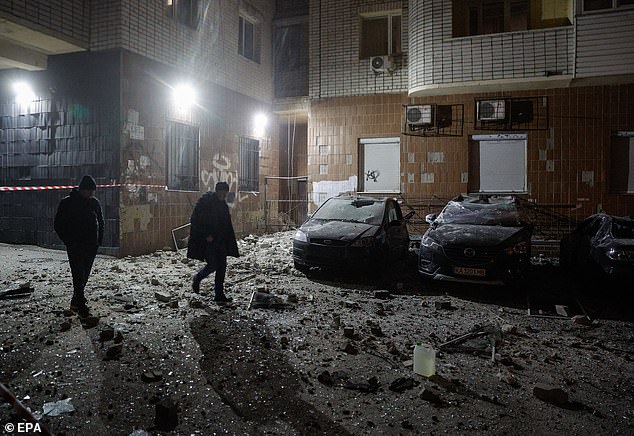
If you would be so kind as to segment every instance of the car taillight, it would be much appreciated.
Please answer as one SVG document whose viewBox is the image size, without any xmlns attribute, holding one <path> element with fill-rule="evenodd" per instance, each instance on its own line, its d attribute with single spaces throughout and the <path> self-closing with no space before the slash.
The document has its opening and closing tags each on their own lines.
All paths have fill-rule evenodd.
<svg viewBox="0 0 634 436">
<path fill-rule="evenodd" d="M 612 248 L 608 250 L 607 255 L 610 259 L 617 261 L 626 261 L 628 260 L 628 256 L 626 252 L 618 249 Z"/>
</svg>

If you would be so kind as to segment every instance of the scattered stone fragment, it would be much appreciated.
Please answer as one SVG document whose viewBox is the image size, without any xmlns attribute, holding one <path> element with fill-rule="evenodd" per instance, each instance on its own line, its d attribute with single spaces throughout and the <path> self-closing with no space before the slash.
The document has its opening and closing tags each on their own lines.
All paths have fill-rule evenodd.
<svg viewBox="0 0 634 436">
<path fill-rule="evenodd" d="M 506 324 L 501 327 L 502 334 L 517 334 L 518 330 L 516 325 Z"/>
<path fill-rule="evenodd" d="M 358 354 L 358 350 L 352 343 L 348 341 L 344 346 L 342 350 L 343 351 L 348 354 L 350 354 L 354 355 Z"/>
<path fill-rule="evenodd" d="M 99 322 L 99 317 L 95 316 L 90 316 L 82 318 L 81 319 L 81 323 L 84 328 L 87 329 L 93 328 L 97 326 Z"/>
<path fill-rule="evenodd" d="M 568 317 L 569 315 L 568 310 L 568 306 L 562 305 L 555 305 L 555 309 L 557 314 L 561 316 Z"/>
<path fill-rule="evenodd" d="M 192 299 L 189 303 L 190 307 L 196 309 L 200 309 L 204 307 L 203 302 L 200 300 L 196 299 Z"/>
<path fill-rule="evenodd" d="M 113 340 L 115 344 L 121 344 L 123 340 L 123 335 L 121 331 L 117 331 L 115 335 Z"/>
<path fill-rule="evenodd" d="M 120 358 L 122 354 L 123 348 L 122 344 L 115 344 L 117 345 L 113 345 L 108 348 L 105 355 L 104 360 L 116 360 Z"/>
<path fill-rule="evenodd" d="M 592 325 L 592 322 L 588 316 L 584 315 L 576 315 L 572 317 L 572 322 L 575 324 L 583 325 L 588 326 Z"/>
<path fill-rule="evenodd" d="M 383 336 L 383 333 L 381 327 L 377 325 L 373 325 L 375 326 L 371 326 L 371 333 L 375 336 Z"/>
<path fill-rule="evenodd" d="M 65 321 L 60 324 L 60 331 L 63 332 L 70 330 L 71 327 L 71 323 L 69 321 Z"/>
<path fill-rule="evenodd" d="M 175 429 L 178 424 L 178 408 L 176 403 L 169 397 L 165 397 L 155 404 L 155 425 L 157 430 L 166 431 L 171 431 Z"/>
<path fill-rule="evenodd" d="M 447 310 L 452 308 L 451 302 L 449 301 L 435 301 L 434 305 L 437 310 Z"/>
<path fill-rule="evenodd" d="M 392 391 L 400 393 L 405 391 L 414 387 L 418 384 L 413 378 L 407 377 L 400 377 L 395 380 L 390 384 L 389 389 Z"/>
<path fill-rule="evenodd" d="M 348 327 L 344 327 L 343 332 L 344 337 L 352 339 L 353 337 L 354 339 L 354 331 L 355 333 L 354 327 L 346 326 Z"/>
<path fill-rule="evenodd" d="M 385 300 L 389 299 L 391 295 L 389 291 L 385 290 L 379 290 L 374 292 L 374 298 L 379 299 Z"/>
<path fill-rule="evenodd" d="M 497 375 L 497 378 L 501 381 L 507 384 L 512 387 L 520 387 L 521 385 L 517 379 L 512 373 L 505 369 L 500 369 L 500 370 Z"/>
<path fill-rule="evenodd" d="M 409 359 L 411 360 L 406 360 L 402 362 L 403 366 L 407 368 L 408 367 L 413 367 L 413 360 Z"/>
<path fill-rule="evenodd" d="M 440 395 L 434 390 L 428 387 L 427 387 L 425 388 L 424 388 L 420 395 L 420 397 L 422 400 L 437 404 L 441 403 L 442 401 Z"/>
<path fill-rule="evenodd" d="M 541 400 L 552 404 L 561 405 L 568 403 L 568 394 L 563 389 L 545 384 L 540 383 L 535 385 L 533 389 L 533 393 L 535 397 Z"/>
<path fill-rule="evenodd" d="M 151 283 L 152 285 L 156 286 L 160 284 L 159 280 L 157 278 L 153 277 L 152 276 Z"/>
<path fill-rule="evenodd" d="M 168 304 L 169 307 L 172 308 L 177 308 L 179 307 L 179 303 L 178 300 L 171 300 Z"/>
<path fill-rule="evenodd" d="M 360 307 L 358 303 L 354 301 L 350 300 L 346 300 L 345 302 L 344 300 L 344 304 L 347 308 L 354 309 L 359 309 Z"/>
<path fill-rule="evenodd" d="M 155 371 L 147 371 L 141 374 L 141 380 L 147 383 L 157 382 L 158 381 L 162 380 L 163 375 L 161 371 L 153 370 Z"/>
<path fill-rule="evenodd" d="M 114 327 L 106 326 L 102 328 L 99 334 L 99 340 L 102 342 L 109 341 L 113 339 L 114 339 L 115 333 Z"/>
<path fill-rule="evenodd" d="M 293 294 L 289 294 L 287 297 L 287 302 L 292 303 L 298 303 L 299 300 L 298 299 L 297 295 Z"/>
<path fill-rule="evenodd" d="M 155 291 L 154 295 L 157 300 L 161 302 L 170 302 L 172 297 L 170 293 L 163 291 Z"/>
</svg>

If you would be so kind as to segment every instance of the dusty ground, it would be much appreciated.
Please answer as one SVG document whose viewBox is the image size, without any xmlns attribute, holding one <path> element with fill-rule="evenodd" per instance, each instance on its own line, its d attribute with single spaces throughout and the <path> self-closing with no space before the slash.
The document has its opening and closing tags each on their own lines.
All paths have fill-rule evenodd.
<svg viewBox="0 0 634 436">
<path fill-rule="evenodd" d="M 28 297 L 0 300 L 0 379 L 33 411 L 42 415 L 43 404 L 67 399 L 76 410 L 56 416 L 43 416 L 41 421 L 55 434 L 86 435 L 170 434 L 170 413 L 177 415 L 177 425 L 171 434 L 589 434 L 634 434 L 634 331 L 631 301 L 623 297 L 632 290 L 603 281 L 567 280 L 550 263 L 535 265 L 533 275 L 518 288 L 491 288 L 424 283 L 416 276 L 412 260 L 385 277 L 313 273 L 308 277 L 293 270 L 290 254 L 292 232 L 241 240 L 242 258 L 230 261 L 227 283 L 236 304 L 219 308 L 209 296 L 190 293 L 190 278 L 200 264 L 186 261 L 183 252 L 160 252 L 136 258 L 116 259 L 99 255 L 87 291 L 93 312 L 100 317 L 96 326 L 82 325 L 78 317 L 65 312 L 70 298 L 71 279 L 65 253 L 28 246 L 0 245 L 0 289 L 28 279 L 35 290 Z M 413 373 L 410 359 L 416 340 L 436 346 L 438 376 L 427 379 Z M 246 309 L 255 290 L 265 290 L 280 298 L 284 308 Z M 533 389 L 541 383 L 558 389 L 568 399 L 558 404 L 537 397 Z M 474 330 L 488 333 L 453 348 L 439 348 L 442 343 Z M 5 424 L 22 422 L 5 404 L 0 407 L 0 428 L 8 435 Z M 586 313 L 593 322 L 590 326 L 573 323 L 569 316 Z M 568 306 L 569 317 L 553 317 L 555 304 Z"/>
</svg>

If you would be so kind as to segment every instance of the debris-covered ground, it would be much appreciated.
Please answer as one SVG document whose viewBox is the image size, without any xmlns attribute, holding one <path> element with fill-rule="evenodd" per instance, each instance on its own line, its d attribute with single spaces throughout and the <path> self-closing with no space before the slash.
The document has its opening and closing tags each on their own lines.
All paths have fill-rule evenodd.
<svg viewBox="0 0 634 436">
<path fill-rule="evenodd" d="M 0 298 L 0 380 L 55 434 L 138 435 L 149 433 L 200 434 L 634 434 L 634 332 L 630 289 L 599 281 L 590 287 L 582 280 L 568 282 L 549 261 L 536 260 L 532 278 L 515 289 L 427 283 L 416 277 L 414 260 L 385 275 L 335 275 L 314 271 L 308 277 L 292 269 L 292 232 L 259 237 L 249 236 L 240 242 L 242 258 L 230 260 L 227 285 L 235 304 L 218 307 L 208 290 L 200 296 L 190 292 L 191 276 L 201 265 L 185 258 L 184 252 L 158 252 L 151 255 L 118 259 L 99 255 L 86 292 L 95 318 L 83 321 L 67 310 L 71 292 L 71 279 L 65 252 L 26 246 L 0 245 L 0 288 L 15 291 Z M 412 352 L 417 340 L 435 346 L 437 375 L 426 379 L 412 371 Z M 5 434 L 23 420 L 7 404 L 0 406 L 0 424 Z M 212 280 L 205 280 L 202 289 L 210 289 Z"/>
</svg>

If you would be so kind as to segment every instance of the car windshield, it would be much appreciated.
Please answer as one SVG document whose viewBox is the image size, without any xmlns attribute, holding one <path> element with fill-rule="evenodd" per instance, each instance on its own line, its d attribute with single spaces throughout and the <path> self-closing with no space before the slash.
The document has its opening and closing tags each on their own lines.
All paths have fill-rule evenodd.
<svg viewBox="0 0 634 436">
<path fill-rule="evenodd" d="M 493 226 L 498 225 L 503 226 L 514 227 L 522 225 L 517 207 L 512 203 L 496 203 L 498 204 L 460 202 L 450 201 L 435 221 L 441 224 L 457 224 L 488 225 Z"/>
<path fill-rule="evenodd" d="M 613 237 L 617 239 L 634 239 L 634 221 L 624 220 L 613 220 L 611 228 L 611 232 Z"/>
<path fill-rule="evenodd" d="M 329 200 L 325 203 L 313 214 L 312 219 L 327 220 L 335 220 L 340 221 L 365 223 L 375 225 L 380 225 L 383 219 L 384 207 L 384 202 L 371 199 L 340 199 L 334 198 Z"/>
</svg>

